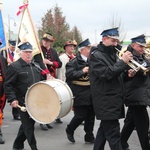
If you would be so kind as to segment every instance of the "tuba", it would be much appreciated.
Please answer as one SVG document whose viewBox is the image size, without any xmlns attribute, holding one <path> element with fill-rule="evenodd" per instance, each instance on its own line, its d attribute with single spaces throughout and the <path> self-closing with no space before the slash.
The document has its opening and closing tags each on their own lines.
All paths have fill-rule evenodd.
<svg viewBox="0 0 150 150">
<path fill-rule="evenodd" d="M 137 62 L 133 59 L 131 60 L 126 64 L 129 66 L 136 72 L 139 72 L 137 71 L 142 70 L 144 74 L 145 75 L 149 74 L 147 73 L 150 72 L 150 70 L 147 68 L 143 66 Z M 127 48 L 121 49 L 123 50 L 119 50 L 119 49 L 115 47 L 116 51 L 117 49 L 117 54 L 116 54 L 119 59 L 121 59 L 122 55 L 127 51 Z"/>
</svg>

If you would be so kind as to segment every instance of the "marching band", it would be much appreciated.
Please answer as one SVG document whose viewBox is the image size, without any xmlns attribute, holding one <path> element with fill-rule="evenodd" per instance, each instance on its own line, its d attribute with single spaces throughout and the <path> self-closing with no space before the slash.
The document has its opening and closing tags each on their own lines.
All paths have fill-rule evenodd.
<svg viewBox="0 0 150 150">
<path fill-rule="evenodd" d="M 48 32 L 44 33 L 42 40 L 42 45 L 40 46 L 28 9 L 28 0 L 25 0 L 23 5 L 19 8 L 18 16 L 23 11 L 23 16 L 19 31 L 19 41 L 10 41 L 4 43 L 4 39 L 0 41 L 0 45 L 4 44 L 5 48 L 0 51 L 0 144 L 8 143 L 4 138 L 2 131 L 2 124 L 4 108 L 7 101 L 12 107 L 12 112 L 14 120 L 20 120 L 21 124 L 12 147 L 13 150 L 24 150 L 24 143 L 26 139 L 32 150 L 38 150 L 38 146 L 35 134 L 35 122 L 39 123 L 42 130 L 52 129 L 51 123 L 55 121 L 58 123 L 63 123 L 60 119 L 68 114 L 72 110 L 74 115 L 66 127 L 65 131 L 66 137 L 71 143 L 76 143 L 74 131 L 84 122 L 84 128 L 85 134 L 84 139 L 85 143 L 93 144 L 93 150 L 104 150 L 107 141 L 111 150 L 130 150 L 130 146 L 128 140 L 134 129 L 136 130 L 142 150 L 150 150 L 149 135 L 149 117 L 147 107 L 150 106 L 150 72 L 149 43 L 146 42 L 146 36 L 144 34 L 131 38 L 131 43 L 123 50 L 119 40 L 119 28 L 117 27 L 103 30 L 101 34 L 102 38 L 98 45 L 92 46 L 89 39 L 84 40 L 79 44 L 74 40 L 69 40 L 64 43 L 64 53 L 60 57 L 57 52 L 51 45 L 55 40 L 52 34 Z M 93 134 L 95 119 L 100 120 L 100 124 L 96 135 Z M 120 129 L 119 119 L 125 118 L 123 128 Z M 9 43 L 9 49 L 6 48 L 6 43 Z M 128 108 L 127 113 L 125 113 L 125 106 Z M 74 51 L 77 46 L 78 52 Z M 26 21 L 32 23 L 25 24 Z M 15 59 L 15 54 L 19 58 Z M 31 31 L 34 38 L 30 35 Z"/>
</svg>

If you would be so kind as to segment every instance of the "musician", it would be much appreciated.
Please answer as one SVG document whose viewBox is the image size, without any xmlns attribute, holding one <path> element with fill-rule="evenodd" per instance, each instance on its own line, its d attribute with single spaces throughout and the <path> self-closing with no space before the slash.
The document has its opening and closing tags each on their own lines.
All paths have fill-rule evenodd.
<svg viewBox="0 0 150 150">
<path fill-rule="evenodd" d="M 7 62 L 5 58 L 0 54 L 0 144 L 4 144 L 5 142 L 4 137 L 3 139 L 3 135 L 1 129 L 2 124 L 3 112 L 4 107 L 5 103 L 6 98 L 5 100 L 4 88 L 3 85 L 4 87 L 3 83 L 4 84 L 6 69 L 7 69 Z M 2 44 L 1 40 L 0 42 L 0 46 Z"/>
<path fill-rule="evenodd" d="M 129 150 L 129 146 L 127 142 L 134 128 L 136 128 L 137 134 L 138 135 L 142 150 L 150 150 L 150 147 L 148 139 L 149 119 L 147 109 L 146 109 L 150 104 L 150 79 L 149 75 L 144 75 L 142 69 L 137 72 L 136 72 L 132 69 L 128 69 L 130 70 L 127 70 L 124 76 L 125 90 L 125 104 L 128 108 L 128 109 L 123 128 L 121 132 L 121 137 L 122 145 L 124 150 Z M 145 35 L 141 35 L 131 39 L 131 45 L 129 45 L 127 49 L 133 54 L 133 59 L 144 67 L 148 67 L 150 66 L 150 62 L 148 61 L 144 55 L 144 49 L 146 45 Z"/>
<path fill-rule="evenodd" d="M 60 56 L 59 55 L 59 59 L 60 59 L 62 63 L 62 67 L 58 69 L 57 70 L 57 78 L 65 82 L 66 82 L 66 77 L 65 72 L 66 74 L 66 64 L 74 58 L 75 58 L 74 51 L 75 53 L 75 48 L 77 45 L 76 41 L 68 40 L 67 40 L 64 45 L 64 47 L 65 53 Z"/>
<path fill-rule="evenodd" d="M 42 38 L 42 44 L 41 48 L 44 56 L 44 58 L 43 60 L 41 54 L 36 55 L 34 58 L 36 62 L 40 64 L 41 68 L 42 68 L 46 67 L 42 65 L 44 63 L 47 67 L 51 75 L 55 78 L 56 78 L 56 69 L 61 67 L 62 66 L 62 62 L 61 62 L 55 49 L 51 47 L 51 45 L 54 41 L 54 39 L 51 33 L 45 33 Z M 42 130 L 46 130 L 53 128 L 50 124 L 45 124 L 47 125 L 41 124 L 40 125 L 40 126 Z"/>
<path fill-rule="evenodd" d="M 7 65 L 9 65 L 14 62 L 14 54 L 16 45 L 16 41 L 14 40 L 10 40 L 8 41 L 9 43 L 9 48 L 6 50 L 2 50 L 1 53 L 6 59 L 7 61 Z M 20 115 L 19 117 L 18 109 L 16 108 L 12 108 L 12 113 L 14 121 L 15 120 L 20 120 Z"/>
<path fill-rule="evenodd" d="M 92 48 L 89 61 L 89 75 L 90 79 L 92 96 L 93 100 L 93 104 L 95 112 L 97 119 L 102 121 L 101 122 L 99 128 L 97 132 L 96 138 L 94 146 L 94 150 L 104 150 L 104 148 L 106 141 L 107 140 L 111 149 L 112 150 L 122 150 L 122 148 L 120 138 L 120 127 L 118 119 L 124 117 L 123 108 L 123 93 L 122 88 L 123 86 L 121 76 L 120 76 L 123 71 L 127 68 L 127 64 L 132 58 L 132 53 L 127 51 L 124 55 L 123 53 L 122 59 L 118 60 L 117 59 L 115 47 L 117 46 L 118 48 L 119 33 L 118 28 L 112 28 L 110 29 L 105 30 L 101 33 L 102 37 L 102 40 L 97 46 Z"/>
<path fill-rule="evenodd" d="M 94 143 L 95 139 L 93 133 L 94 123 L 95 119 L 95 115 L 92 103 L 92 99 L 91 95 L 89 77 L 88 73 L 89 71 L 89 65 L 88 61 L 89 53 L 91 48 L 91 44 L 88 38 L 78 45 L 79 51 L 74 59 L 67 63 L 66 66 L 66 80 L 72 91 L 74 96 L 74 101 L 73 105 L 74 111 L 74 116 L 68 125 L 66 129 L 67 136 L 68 140 L 72 142 L 73 144 L 75 141 L 74 136 L 74 132 L 80 124 L 84 121 L 85 121 L 84 128 L 85 133 L 86 133 L 84 137 L 85 142 L 92 143 Z"/>
<path fill-rule="evenodd" d="M 42 80 L 42 74 L 41 70 L 37 66 L 38 64 L 32 61 L 32 45 L 28 42 L 24 42 L 26 43 L 21 43 L 18 47 L 20 50 L 20 59 L 9 65 L 9 66 L 6 73 L 6 78 L 4 86 L 6 96 L 7 96 L 8 101 L 12 107 L 13 107 L 17 108 L 19 103 L 20 106 L 25 106 L 25 95 L 29 87 L 33 84 L 41 80 Z M 34 134 L 34 127 L 35 121 L 31 118 L 27 112 L 23 112 L 19 109 L 18 109 L 21 119 L 21 124 L 19 129 L 18 134 L 14 142 L 13 146 L 13 150 L 22 150 L 24 147 L 24 141 L 27 139 L 29 145 L 32 150 L 37 150 L 36 140 Z"/>
</svg>

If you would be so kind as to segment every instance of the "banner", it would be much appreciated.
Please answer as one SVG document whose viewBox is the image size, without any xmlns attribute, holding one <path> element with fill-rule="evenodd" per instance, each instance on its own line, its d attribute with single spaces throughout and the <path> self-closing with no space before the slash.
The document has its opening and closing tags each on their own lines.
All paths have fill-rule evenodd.
<svg viewBox="0 0 150 150">
<path fill-rule="evenodd" d="M 4 27 L 2 13 L 1 9 L 0 11 L 0 42 L 2 42 L 2 45 L 0 45 L 0 49 L 7 47 L 6 46 L 6 40 Z"/>
<path fill-rule="evenodd" d="M 25 4 L 25 5 L 18 7 L 22 9 L 23 8 L 24 10 L 22 12 L 22 17 L 19 29 L 18 36 L 18 43 L 20 42 L 24 42 L 28 41 L 33 47 L 33 56 L 39 53 L 41 53 L 41 48 L 39 42 L 34 26 L 29 12 L 28 5 L 29 4 Z M 20 12 L 16 14 L 19 15 L 21 12 L 20 10 L 18 11 Z"/>
</svg>

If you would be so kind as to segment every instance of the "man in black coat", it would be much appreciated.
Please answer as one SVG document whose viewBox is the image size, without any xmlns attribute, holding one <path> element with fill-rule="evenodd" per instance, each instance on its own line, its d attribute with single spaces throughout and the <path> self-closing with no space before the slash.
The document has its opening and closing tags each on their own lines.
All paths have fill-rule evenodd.
<svg viewBox="0 0 150 150">
<path fill-rule="evenodd" d="M 100 126 L 97 132 L 97 134 L 94 146 L 94 150 L 104 150 L 104 148 L 106 141 L 107 140 L 111 149 L 112 150 L 122 150 L 121 142 L 120 137 L 120 127 L 118 119 L 124 117 L 123 110 L 123 86 L 121 76 L 120 76 L 123 71 L 127 68 L 127 64 L 132 58 L 132 54 L 129 52 L 124 53 L 121 59 L 117 60 L 116 52 L 115 47 L 116 47 L 118 43 L 119 35 L 118 28 L 114 28 L 105 30 L 101 33 L 102 37 L 102 42 L 99 43 L 97 47 L 91 50 L 91 53 L 89 61 L 89 73 L 93 103 L 94 108 L 96 116 L 98 120 L 101 120 Z"/>
<path fill-rule="evenodd" d="M 95 115 L 92 103 L 91 90 L 90 91 L 89 72 L 89 66 L 88 61 L 89 53 L 91 48 L 90 44 L 89 39 L 86 39 L 86 40 L 82 42 L 78 45 L 79 51 L 77 54 L 77 56 L 72 60 L 66 64 L 66 81 L 70 87 L 73 93 L 74 97 L 73 110 L 74 108 L 74 116 L 68 125 L 66 129 L 67 136 L 68 140 L 74 143 L 75 141 L 74 136 L 74 132 L 79 125 L 84 121 L 85 121 L 84 128 L 85 133 L 86 133 L 84 138 L 85 142 L 94 143 L 95 139 L 93 133 L 93 129 L 94 125 Z"/>
<path fill-rule="evenodd" d="M 41 70 L 39 69 L 38 64 L 32 61 L 32 48 L 31 43 L 27 42 L 19 45 L 18 47 L 20 50 L 20 59 L 9 65 L 9 66 L 6 73 L 6 78 L 4 86 L 5 92 L 7 99 L 11 106 L 17 108 L 19 104 L 21 106 L 25 106 L 25 95 L 29 87 L 35 83 L 40 81 L 43 79 L 42 76 Z M 27 112 L 23 112 L 19 109 L 18 109 L 21 119 L 21 124 L 16 138 L 13 145 L 13 150 L 23 150 L 24 148 L 24 142 L 27 138 L 28 143 L 30 146 L 31 150 L 37 150 L 36 140 L 35 138 L 34 131 L 34 127 L 35 121 L 31 118 Z"/>
<path fill-rule="evenodd" d="M 145 70 L 140 70 L 136 72 L 132 69 L 128 69 L 124 75 L 125 91 L 125 105 L 129 107 L 128 108 L 127 114 L 125 119 L 125 123 L 121 132 L 121 136 L 122 146 L 125 150 L 129 150 L 129 146 L 127 142 L 134 128 L 136 128 L 136 129 L 139 139 L 142 149 L 143 150 L 150 150 L 149 140 L 148 139 L 149 119 L 148 113 L 146 107 L 150 105 L 150 79 L 149 75 L 150 74 L 146 75 L 142 72 Z M 131 39 L 131 45 L 129 45 L 127 49 L 133 54 L 133 59 L 141 65 L 146 68 L 150 66 L 150 64 L 149 60 L 145 57 L 144 53 L 144 49 L 146 45 L 145 35 L 141 35 Z"/>
</svg>

